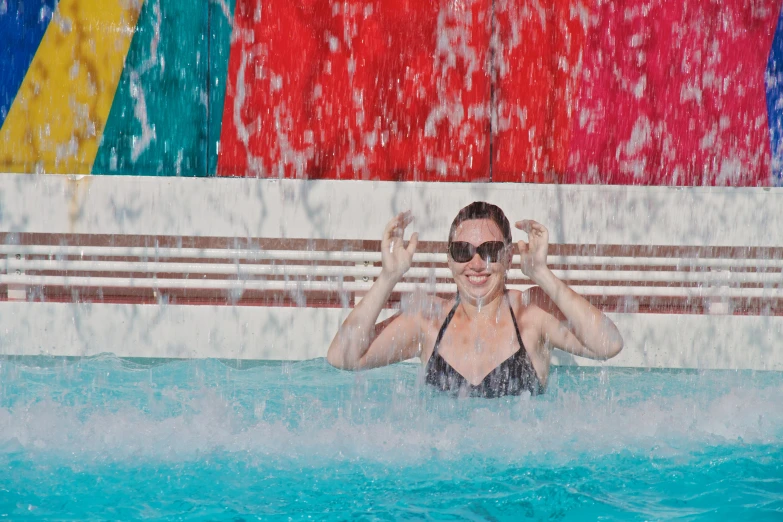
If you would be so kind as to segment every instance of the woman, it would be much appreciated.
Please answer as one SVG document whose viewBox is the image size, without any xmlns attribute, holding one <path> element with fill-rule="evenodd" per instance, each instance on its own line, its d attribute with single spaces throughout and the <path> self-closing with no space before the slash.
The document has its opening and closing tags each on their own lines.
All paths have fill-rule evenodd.
<svg viewBox="0 0 783 522">
<path fill-rule="evenodd" d="M 510 225 L 502 210 L 488 203 L 475 202 L 461 210 L 453 221 L 449 234 L 448 264 L 457 287 L 457 296 L 448 300 L 429 295 L 422 307 L 408 307 L 390 319 L 376 326 L 378 317 L 395 286 L 410 267 L 417 243 L 417 233 L 412 235 L 406 248 L 403 242 L 403 232 L 413 219 L 409 212 L 400 214 L 387 223 L 382 242 L 382 271 L 369 291 L 349 314 L 330 345 L 327 360 L 336 367 L 353 370 L 383 366 L 418 356 L 425 365 L 425 381 L 438 389 L 464 395 L 490 397 L 525 393 L 538 394 L 545 389 L 549 373 L 551 348 L 558 348 L 572 354 L 597 359 L 609 359 L 622 350 L 622 337 L 613 322 L 554 275 L 547 266 L 548 230 L 540 224 L 529 220 L 516 222 L 516 227 L 528 233 L 528 242 L 518 241 L 522 272 L 547 295 L 542 299 L 531 298 L 535 293 L 506 290 L 505 280 L 513 255 Z M 565 322 L 554 316 L 561 312 Z"/>
</svg>

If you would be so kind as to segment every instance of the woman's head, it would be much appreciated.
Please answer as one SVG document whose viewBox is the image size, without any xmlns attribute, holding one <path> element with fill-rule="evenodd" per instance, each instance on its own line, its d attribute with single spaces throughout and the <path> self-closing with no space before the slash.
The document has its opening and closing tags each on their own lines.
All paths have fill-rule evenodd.
<svg viewBox="0 0 783 522">
<path fill-rule="evenodd" d="M 475 202 L 460 210 L 452 224 L 449 235 L 449 251 L 448 262 L 458 288 L 463 299 L 474 303 L 490 301 L 505 291 L 505 274 L 510 264 L 512 255 L 510 224 L 502 210 L 497 206 L 483 202 Z"/>
<path fill-rule="evenodd" d="M 454 238 L 456 231 L 463 222 L 473 220 L 489 220 L 495 223 L 502 234 L 504 243 L 511 244 L 512 240 L 510 224 L 503 211 L 498 206 L 485 202 L 477 201 L 468 205 L 460 210 L 451 225 L 448 241 L 450 245 Z"/>
</svg>

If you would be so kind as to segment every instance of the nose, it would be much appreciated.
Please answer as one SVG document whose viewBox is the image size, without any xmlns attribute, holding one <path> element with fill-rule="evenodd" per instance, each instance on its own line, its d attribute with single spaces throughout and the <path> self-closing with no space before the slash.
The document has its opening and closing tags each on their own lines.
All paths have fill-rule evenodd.
<svg viewBox="0 0 783 522">
<path fill-rule="evenodd" d="M 473 257 L 468 263 L 468 267 L 472 270 L 477 271 L 481 271 L 487 267 L 488 263 L 481 258 L 477 252 Z"/>
</svg>

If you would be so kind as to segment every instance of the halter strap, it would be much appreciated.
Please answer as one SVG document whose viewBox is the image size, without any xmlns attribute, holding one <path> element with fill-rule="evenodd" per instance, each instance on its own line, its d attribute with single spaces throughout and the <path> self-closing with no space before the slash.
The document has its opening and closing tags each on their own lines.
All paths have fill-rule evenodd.
<svg viewBox="0 0 783 522">
<path fill-rule="evenodd" d="M 454 306 L 452 308 L 440 329 L 433 350 L 433 354 L 437 353 L 439 345 L 445 333 L 446 329 L 453 317 L 456 311 L 460 301 L 459 293 L 457 293 Z"/>
<path fill-rule="evenodd" d="M 457 308 L 460 303 L 460 296 L 457 292 L 454 306 L 453 306 L 440 329 L 434 346 L 433 353 L 437 353 L 439 345 L 449 324 L 456 312 Z M 524 347 L 518 325 L 510 300 L 506 299 L 509 307 L 510 313 L 520 347 L 524 349 Z M 504 291 L 504 297 L 507 297 L 507 291 Z"/>
</svg>

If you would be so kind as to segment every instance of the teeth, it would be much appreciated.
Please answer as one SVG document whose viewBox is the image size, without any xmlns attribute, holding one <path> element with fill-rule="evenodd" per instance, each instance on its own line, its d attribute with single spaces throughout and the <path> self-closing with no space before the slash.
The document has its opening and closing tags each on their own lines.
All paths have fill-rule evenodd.
<svg viewBox="0 0 783 522">
<path fill-rule="evenodd" d="M 471 283 L 482 283 L 486 281 L 487 280 L 487 276 L 469 276 L 468 278 Z"/>
</svg>

